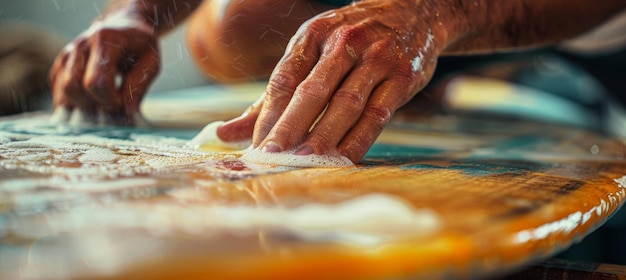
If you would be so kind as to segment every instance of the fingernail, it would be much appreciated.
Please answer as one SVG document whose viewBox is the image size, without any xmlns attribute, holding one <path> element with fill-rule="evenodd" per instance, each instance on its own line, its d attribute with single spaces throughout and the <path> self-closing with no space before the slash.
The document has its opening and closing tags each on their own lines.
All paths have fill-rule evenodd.
<svg viewBox="0 0 626 280">
<path fill-rule="evenodd" d="M 272 153 L 277 153 L 281 151 L 279 146 L 274 142 L 269 141 L 265 146 L 264 146 L 262 150 L 263 152 Z"/>
<path fill-rule="evenodd" d="M 304 147 L 300 147 L 296 152 L 295 150 L 294 155 L 309 155 L 314 153 L 313 149 L 309 146 L 302 146 Z"/>
</svg>

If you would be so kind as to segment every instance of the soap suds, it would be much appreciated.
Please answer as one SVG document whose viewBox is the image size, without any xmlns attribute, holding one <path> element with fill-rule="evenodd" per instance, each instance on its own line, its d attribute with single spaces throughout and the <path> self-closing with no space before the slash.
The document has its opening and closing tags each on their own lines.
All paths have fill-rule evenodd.
<svg viewBox="0 0 626 280">
<path fill-rule="evenodd" d="M 95 148 L 85 151 L 79 158 L 80 163 L 112 163 L 116 161 L 119 157 L 118 155 L 109 149 L 99 148 Z"/>
<path fill-rule="evenodd" d="M 86 114 L 82 110 L 78 109 L 69 110 L 61 106 L 55 109 L 53 113 L 48 119 L 47 123 L 50 125 L 54 125 L 59 128 L 76 127 L 96 125 L 99 126 L 116 125 L 108 114 L 101 110 L 97 110 L 96 114 L 92 118 L 88 118 Z M 150 123 L 138 112 L 135 112 L 131 117 L 131 121 L 135 127 L 149 127 Z"/>
<path fill-rule="evenodd" d="M 68 121 L 68 124 L 72 126 L 77 126 L 90 124 L 86 117 L 82 110 L 76 109 L 71 112 L 71 113 L 70 117 Z"/>
<path fill-rule="evenodd" d="M 225 122 L 221 121 L 216 121 L 206 125 L 193 139 L 188 142 L 188 146 L 189 146 L 195 149 L 206 149 L 211 150 L 211 147 L 217 151 L 222 151 L 243 150 L 251 145 L 251 140 L 238 142 L 225 142 L 220 139 L 217 135 L 217 129 Z"/>
<path fill-rule="evenodd" d="M 62 106 L 60 106 L 55 109 L 49 120 L 51 124 L 60 124 L 68 122 L 72 113 L 69 110 Z"/>
<path fill-rule="evenodd" d="M 297 167 L 349 167 L 354 165 L 347 157 L 338 155 L 332 155 L 328 154 L 324 155 L 318 155 L 314 154 L 308 155 L 295 155 L 291 152 L 273 153 L 262 152 L 262 151 L 255 149 L 247 149 L 241 157 L 242 161 L 255 164 L 288 166 Z"/>
<path fill-rule="evenodd" d="M 240 159 L 247 163 L 274 166 L 307 167 L 338 167 L 355 166 L 348 158 L 343 156 L 326 154 L 327 155 L 318 155 L 314 154 L 308 155 L 294 155 L 293 151 L 278 153 L 268 153 L 258 150 L 250 148 L 250 141 L 239 142 L 235 143 L 230 143 L 222 141 L 217 135 L 217 128 L 225 122 L 217 121 L 206 125 L 199 134 L 186 144 L 195 149 L 214 151 L 218 152 L 223 151 L 239 151 L 243 153 Z"/>
<path fill-rule="evenodd" d="M 149 135 L 130 135 L 135 140 L 114 139 L 85 134 L 77 136 L 55 135 L 33 135 L 13 133 L 9 136 L 20 140 L 0 144 L 0 166 L 7 170 L 20 169 L 39 174 L 63 178 L 69 182 L 84 180 L 91 180 L 112 179 L 131 176 L 151 174 L 159 171 L 202 164 L 209 167 L 216 164 L 223 156 L 214 158 L 214 161 L 207 161 L 213 153 L 192 150 L 185 146 L 185 140 Z"/>
<path fill-rule="evenodd" d="M 615 182 L 619 184 L 617 185 L 621 188 L 622 188 L 626 189 L 626 175 L 622 177 L 617 179 L 614 179 Z"/>
</svg>

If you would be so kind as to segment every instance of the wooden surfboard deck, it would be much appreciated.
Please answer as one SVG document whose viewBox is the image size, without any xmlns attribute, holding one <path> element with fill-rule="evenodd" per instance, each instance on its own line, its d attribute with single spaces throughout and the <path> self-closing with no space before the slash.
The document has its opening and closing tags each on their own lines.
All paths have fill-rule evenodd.
<svg viewBox="0 0 626 280">
<path fill-rule="evenodd" d="M 626 145 L 623 140 L 606 138 L 592 132 L 569 127 L 525 121 L 450 115 L 399 117 L 387 128 L 360 166 L 340 168 L 295 168 L 253 164 L 239 160 L 240 153 L 216 153 L 188 149 L 184 142 L 195 134 L 192 130 L 73 127 L 46 125 L 42 115 L 0 121 L 0 278 L 157 279 L 373 279 L 386 278 L 463 279 L 502 276 L 553 256 L 586 236 L 620 208 L 626 195 Z"/>
</svg>

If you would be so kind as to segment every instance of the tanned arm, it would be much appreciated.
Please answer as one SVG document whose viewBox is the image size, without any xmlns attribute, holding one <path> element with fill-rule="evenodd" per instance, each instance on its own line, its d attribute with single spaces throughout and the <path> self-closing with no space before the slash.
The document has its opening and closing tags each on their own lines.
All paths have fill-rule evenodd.
<svg viewBox="0 0 626 280">
<path fill-rule="evenodd" d="M 201 4 L 202 0 L 112 0 L 100 20 L 112 14 L 122 13 L 152 27 L 154 32 L 160 36 L 175 28 L 179 24 L 187 18 Z"/>
<path fill-rule="evenodd" d="M 618 0 L 595 1 L 591 0 L 526 0 L 522 1 L 474 0 L 451 0 L 447 1 L 435 1 L 436 9 L 441 15 L 440 25 L 445 29 L 449 37 L 448 44 L 441 55 L 481 53 L 525 47 L 542 45 L 558 42 L 581 34 L 600 24 L 626 8 L 626 1 Z"/>
</svg>

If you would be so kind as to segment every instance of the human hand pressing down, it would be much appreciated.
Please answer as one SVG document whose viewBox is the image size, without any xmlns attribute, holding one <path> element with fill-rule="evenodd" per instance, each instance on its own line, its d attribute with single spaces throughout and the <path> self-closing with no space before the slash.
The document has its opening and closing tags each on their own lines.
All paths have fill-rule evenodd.
<svg viewBox="0 0 626 280">
<path fill-rule="evenodd" d="M 88 122 L 105 122 L 120 125 L 136 124 L 139 113 L 139 105 L 149 86 L 160 70 L 160 54 L 158 48 L 158 37 L 153 34 L 152 27 L 137 19 L 122 13 L 116 13 L 94 22 L 91 27 L 66 46 L 57 57 L 50 71 L 50 82 L 53 93 L 53 104 L 56 109 L 63 108 L 70 111 L 79 110 Z"/>
<path fill-rule="evenodd" d="M 361 160 L 398 108 L 410 100 L 432 77 L 443 39 L 438 30 L 434 30 L 436 15 L 417 17 L 414 11 L 425 10 L 424 15 L 429 15 L 427 1 L 363 1 L 338 9 L 325 12 L 305 22 L 291 40 L 282 58 L 274 69 L 265 92 L 262 97 L 241 116 L 218 128 L 218 136 L 225 141 L 239 141 L 252 138 L 254 147 L 266 152 L 292 152 L 296 155 L 321 154 L 335 154 L 345 156 L 356 164 Z"/>
</svg>

